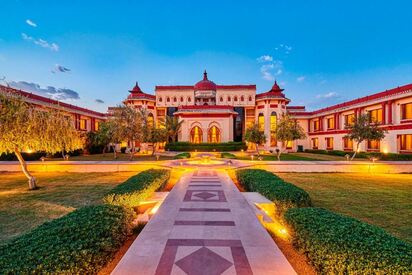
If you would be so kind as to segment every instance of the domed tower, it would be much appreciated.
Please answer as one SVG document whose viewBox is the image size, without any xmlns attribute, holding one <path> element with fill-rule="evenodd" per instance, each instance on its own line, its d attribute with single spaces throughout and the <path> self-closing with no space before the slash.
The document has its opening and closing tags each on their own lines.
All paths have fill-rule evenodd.
<svg viewBox="0 0 412 275">
<path fill-rule="evenodd" d="M 263 93 L 256 95 L 256 109 L 257 107 L 256 116 L 256 120 L 261 130 L 266 134 L 267 141 L 264 148 L 268 150 L 273 149 L 279 145 L 276 138 L 276 133 L 277 121 L 279 117 L 286 113 L 286 105 L 291 101 L 285 97 L 284 90 L 280 88 L 276 80 L 270 91 Z"/>
<path fill-rule="evenodd" d="M 207 74 L 206 69 L 204 72 L 203 80 L 200 81 L 195 84 L 194 87 L 195 105 L 216 105 L 216 95 L 217 85 L 213 82 L 209 80 Z"/>
</svg>

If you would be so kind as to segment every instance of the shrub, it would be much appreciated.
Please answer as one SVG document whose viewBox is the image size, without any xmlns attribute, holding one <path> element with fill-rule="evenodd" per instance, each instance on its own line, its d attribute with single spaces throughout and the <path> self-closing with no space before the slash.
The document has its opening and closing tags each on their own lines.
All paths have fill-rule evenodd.
<svg viewBox="0 0 412 275">
<path fill-rule="evenodd" d="M 222 152 L 220 156 L 222 158 L 233 159 L 237 159 L 236 155 L 235 155 L 231 153 L 226 152 Z"/>
<path fill-rule="evenodd" d="M 118 206 L 104 205 L 97 206 L 87 206 L 74 211 L 60 218 L 47 222 L 0 247 L 0 274 L 95 274 L 106 264 L 111 260 L 113 255 L 126 239 L 131 232 L 132 212 Z"/>
<path fill-rule="evenodd" d="M 237 170 L 236 175 L 239 182 L 244 186 L 247 191 L 258 192 L 274 203 L 276 207 L 276 214 L 278 218 L 283 221 L 283 215 L 288 209 L 298 207 L 307 207 L 311 206 L 311 200 L 307 192 L 300 188 L 284 181 L 280 178 L 272 173 L 261 169 L 246 169 L 242 170 Z"/>
<path fill-rule="evenodd" d="M 190 152 L 197 151 L 201 152 L 216 151 L 220 152 L 225 151 L 235 151 L 246 150 L 247 148 L 246 144 L 243 142 L 236 142 L 214 143 L 200 143 L 180 142 L 176 142 L 174 143 L 168 143 L 165 145 L 165 149 L 171 151 L 188 151 Z"/>
<path fill-rule="evenodd" d="M 307 255 L 314 267 L 322 274 L 411 274 L 412 270 L 412 245 L 409 244 L 390 235 L 380 228 L 343 215 L 337 214 L 322 208 L 297 208 L 290 209 L 285 213 L 285 218 L 290 227 L 291 231 L 293 244 L 302 252 Z"/>
<path fill-rule="evenodd" d="M 181 153 L 174 156 L 174 159 L 184 159 L 192 157 L 190 156 L 192 155 L 188 152 L 183 152 L 185 153 Z"/>
<path fill-rule="evenodd" d="M 170 171 L 165 169 L 149 169 L 138 174 L 130 178 L 122 184 L 118 185 L 111 190 L 109 194 L 104 197 L 104 202 L 115 205 L 120 205 L 128 207 L 134 207 L 138 205 L 143 200 L 149 197 L 157 190 L 163 187 L 167 182 L 170 176 Z"/>
<path fill-rule="evenodd" d="M 407 161 L 412 160 L 412 154 L 402 154 L 390 153 L 386 154 L 378 152 L 360 152 L 354 157 L 357 158 L 368 158 L 375 157 L 379 159 L 379 160 L 392 161 Z M 347 154 L 352 155 L 355 153 L 351 151 L 330 150 L 330 151 L 325 150 L 311 149 L 306 149 L 305 152 L 310 153 L 319 154 L 323 154 L 340 156 L 344 156 Z"/>
</svg>

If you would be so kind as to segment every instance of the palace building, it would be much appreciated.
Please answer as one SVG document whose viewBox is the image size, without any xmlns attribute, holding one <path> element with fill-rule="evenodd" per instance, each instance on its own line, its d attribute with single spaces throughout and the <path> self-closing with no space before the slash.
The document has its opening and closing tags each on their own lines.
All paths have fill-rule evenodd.
<svg viewBox="0 0 412 275">
<path fill-rule="evenodd" d="M 268 92 L 256 94 L 256 85 L 219 85 L 208 79 L 206 70 L 202 80 L 193 85 L 161 86 L 155 86 L 155 95 L 148 94 L 142 91 L 136 83 L 124 103 L 149 110 L 149 119 L 156 121 L 163 121 L 166 116 L 176 116 L 183 121 L 182 127 L 177 140 L 196 143 L 242 141 L 246 130 L 250 126 L 257 123 L 268 139 L 263 147 L 268 151 L 281 145 L 276 139 L 277 119 L 287 113 L 303 127 L 307 135 L 306 139 L 290 142 L 286 146 L 289 151 L 296 151 L 299 147 L 307 149 L 342 150 L 353 151 L 355 146 L 352 141 L 344 138 L 348 131 L 344 128 L 359 114 L 368 112 L 373 120 L 379 122 L 388 132 L 384 140 L 380 141 L 370 140 L 361 144 L 360 151 L 369 151 L 403 153 L 412 153 L 412 84 L 395 88 L 339 104 L 313 111 L 306 111 L 305 106 L 295 106 L 289 105 L 290 101 L 276 82 Z"/>
</svg>

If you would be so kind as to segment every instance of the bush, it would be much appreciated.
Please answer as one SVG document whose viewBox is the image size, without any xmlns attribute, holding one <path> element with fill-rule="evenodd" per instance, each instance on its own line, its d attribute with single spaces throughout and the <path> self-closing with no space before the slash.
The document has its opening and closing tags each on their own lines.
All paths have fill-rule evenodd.
<svg viewBox="0 0 412 275">
<path fill-rule="evenodd" d="M 364 158 L 368 159 L 374 157 L 380 159 L 378 160 L 393 161 L 407 161 L 412 160 L 412 154 L 404 154 L 388 153 L 386 154 L 378 152 L 360 152 L 354 157 L 357 158 Z M 321 154 L 333 155 L 340 156 L 344 156 L 348 154 L 351 156 L 355 153 L 352 151 L 329 150 L 331 151 L 324 150 L 312 149 L 307 149 L 304 151 L 308 153 Z"/>
<path fill-rule="evenodd" d="M 298 207 L 307 207 L 311 206 L 311 200 L 307 192 L 300 188 L 284 181 L 280 178 L 272 173 L 261 169 L 246 169 L 242 170 L 237 170 L 236 175 L 239 182 L 244 186 L 247 191 L 258 192 L 274 203 L 276 207 L 276 214 L 279 219 L 283 221 L 283 215 L 288 209 Z"/>
<path fill-rule="evenodd" d="M 180 142 L 176 142 L 174 143 L 168 143 L 165 145 L 165 149 L 171 151 L 187 151 L 191 152 L 195 151 L 204 152 L 216 151 L 220 152 L 225 151 L 235 151 L 246 150 L 247 148 L 246 144 L 243 142 L 237 142 L 215 143 L 198 143 Z"/>
<path fill-rule="evenodd" d="M 220 156 L 222 158 L 233 159 L 237 159 L 236 155 L 235 155 L 231 153 L 226 152 L 222 152 Z"/>
<path fill-rule="evenodd" d="M 95 274 L 106 264 L 111 260 L 115 252 L 124 242 L 131 232 L 132 212 L 118 206 L 101 205 L 97 206 L 87 206 L 74 211 L 62 217 L 43 224 L 29 232 L 15 239 L 0 247 L 0 274 L 94 274 Z"/>
<path fill-rule="evenodd" d="M 307 255 L 311 262 L 320 274 L 411 274 L 412 270 L 412 245 L 409 244 L 390 235 L 380 228 L 357 220 L 349 217 L 334 213 L 325 209 L 317 208 L 295 208 L 287 211 L 285 218 L 290 227 L 294 245 L 302 252 Z"/>
<path fill-rule="evenodd" d="M 109 194 L 104 197 L 104 202 L 114 205 L 119 205 L 129 207 L 133 207 L 138 206 L 141 201 L 149 197 L 157 190 L 165 186 L 170 176 L 170 171 L 165 169 L 149 169 L 138 174 L 130 178 L 122 184 L 118 185 L 111 190 Z"/>
<path fill-rule="evenodd" d="M 188 152 L 183 152 L 185 153 L 181 153 L 174 156 L 174 159 L 184 159 L 192 157 L 190 156 L 192 155 Z"/>
</svg>

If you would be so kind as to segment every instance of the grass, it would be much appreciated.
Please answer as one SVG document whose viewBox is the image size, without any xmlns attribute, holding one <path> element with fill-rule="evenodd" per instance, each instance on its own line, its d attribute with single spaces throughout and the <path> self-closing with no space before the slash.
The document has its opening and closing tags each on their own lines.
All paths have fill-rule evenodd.
<svg viewBox="0 0 412 275">
<path fill-rule="evenodd" d="M 71 161 L 129 161 L 130 155 L 128 154 L 118 154 L 118 158 L 114 160 L 113 153 L 107 153 L 105 154 L 84 155 L 78 156 L 73 156 L 68 159 Z M 133 157 L 133 161 L 155 161 L 157 160 L 156 156 L 146 155 L 136 155 Z M 159 160 L 169 160 L 173 159 L 173 156 L 163 156 L 159 155 Z M 52 161 L 61 161 L 64 159 L 60 158 L 53 158 Z"/>
<path fill-rule="evenodd" d="M 320 160 L 313 157 L 300 156 L 300 155 L 293 153 L 294 154 L 290 153 L 286 154 L 281 154 L 281 160 L 288 161 L 307 161 Z M 261 157 L 263 161 L 276 161 L 278 160 L 276 156 L 274 155 L 265 154 L 261 154 L 260 157 Z M 243 155 L 237 154 L 237 159 L 244 160 L 251 160 L 251 159 L 250 155 Z M 258 156 L 256 155 L 254 155 L 254 160 L 258 161 Z"/>
<path fill-rule="evenodd" d="M 22 173 L 0 173 L 0 244 L 33 228 L 45 222 L 62 216 L 82 206 L 97 204 L 101 203 L 104 195 L 116 185 L 124 181 L 137 172 L 99 173 L 66 173 L 50 172 L 48 173 L 35 173 L 34 175 L 38 178 L 40 189 L 35 191 L 28 191 L 27 181 Z"/>
<path fill-rule="evenodd" d="M 411 217 L 412 209 L 412 174 L 382 174 L 328 173 L 277 173 L 281 178 L 302 188 L 309 193 L 315 207 L 321 207 L 344 214 L 381 227 L 393 235 L 412 243 L 412 221 Z"/>
</svg>

